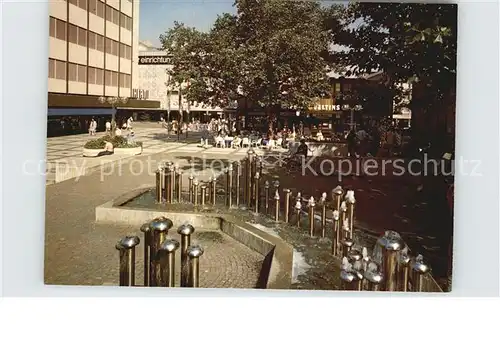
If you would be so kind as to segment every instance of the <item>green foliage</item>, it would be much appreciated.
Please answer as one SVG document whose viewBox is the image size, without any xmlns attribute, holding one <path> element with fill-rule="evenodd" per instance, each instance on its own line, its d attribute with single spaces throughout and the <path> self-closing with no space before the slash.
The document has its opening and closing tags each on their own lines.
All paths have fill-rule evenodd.
<svg viewBox="0 0 500 351">
<path fill-rule="evenodd" d="M 310 1 L 266 0 L 237 0 L 235 4 L 236 8 L 236 15 L 226 14 L 219 15 L 209 33 L 202 33 L 179 23 L 159 37 L 163 48 L 173 54 L 173 69 L 171 73 L 176 83 L 189 82 L 188 86 L 184 87 L 184 93 L 188 100 L 201 102 L 214 106 L 226 106 L 232 101 L 244 97 L 267 108 L 290 107 L 304 108 L 310 104 L 313 98 L 324 95 L 329 89 L 327 78 L 327 63 L 324 58 L 328 47 L 328 34 L 323 24 L 323 12 L 318 2 Z"/>
<path fill-rule="evenodd" d="M 114 148 L 131 148 L 143 146 L 142 142 L 135 142 L 127 143 L 127 139 L 122 136 L 116 136 L 112 137 L 108 135 L 106 136 L 88 141 L 84 146 L 84 148 L 89 149 L 104 149 L 107 142 L 111 142 Z"/>
<path fill-rule="evenodd" d="M 443 92 L 455 87 L 456 75 L 457 11 L 457 6 L 448 4 L 408 3 L 351 3 L 347 6 L 332 6 L 326 13 L 325 24 L 329 29 L 330 37 L 333 42 L 347 50 L 330 52 L 329 59 L 332 65 L 343 69 L 347 75 L 359 75 L 383 70 L 388 76 L 387 84 L 393 85 L 397 83 L 416 81 L 426 85 L 434 93 L 436 99 L 441 98 Z"/>
</svg>

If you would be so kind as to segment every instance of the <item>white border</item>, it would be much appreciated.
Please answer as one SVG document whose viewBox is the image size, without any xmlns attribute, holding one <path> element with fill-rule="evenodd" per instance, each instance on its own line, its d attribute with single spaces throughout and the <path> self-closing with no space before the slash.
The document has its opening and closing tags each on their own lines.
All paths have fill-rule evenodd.
<svg viewBox="0 0 500 351">
<path fill-rule="evenodd" d="M 3 1 L 1 22 L 2 28 L 1 56 L 2 74 L 2 208 L 1 289 L 4 296 L 166 296 L 165 291 L 153 289 L 121 289 L 109 287 L 56 287 L 43 285 L 44 199 L 45 186 L 44 177 L 23 176 L 21 165 L 25 159 L 44 159 L 46 150 L 47 75 L 48 29 L 48 7 L 46 1 Z M 459 45 L 457 107 L 457 157 L 461 156 L 465 159 L 482 161 L 482 177 L 457 176 L 456 183 L 455 260 L 453 290 L 448 296 L 497 296 L 499 291 L 498 259 L 499 255 L 498 197 L 499 193 L 498 154 L 499 109 L 498 70 L 498 4 L 494 2 L 470 2 L 461 2 L 459 9 Z M 351 296 L 345 293 L 323 292 L 292 292 L 210 290 L 182 291 L 168 292 L 168 296 L 229 296 Z"/>
</svg>

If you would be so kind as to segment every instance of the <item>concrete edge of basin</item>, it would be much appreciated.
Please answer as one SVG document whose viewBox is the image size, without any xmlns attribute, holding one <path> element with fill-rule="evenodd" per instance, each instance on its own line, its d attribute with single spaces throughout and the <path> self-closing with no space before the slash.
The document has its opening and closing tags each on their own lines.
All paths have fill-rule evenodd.
<svg viewBox="0 0 500 351">
<path fill-rule="evenodd" d="M 124 224 L 138 226 L 159 216 L 167 216 L 173 223 L 175 227 L 188 222 L 196 228 L 203 228 L 203 230 L 220 230 L 237 241 L 264 256 L 264 260 L 256 287 L 262 289 L 289 289 L 291 284 L 293 263 L 293 247 L 282 239 L 258 229 L 240 220 L 232 214 L 219 213 L 181 212 L 154 210 L 145 208 L 119 207 L 134 198 L 151 189 L 151 185 L 145 185 L 128 192 L 95 208 L 95 220 L 99 223 Z"/>
</svg>

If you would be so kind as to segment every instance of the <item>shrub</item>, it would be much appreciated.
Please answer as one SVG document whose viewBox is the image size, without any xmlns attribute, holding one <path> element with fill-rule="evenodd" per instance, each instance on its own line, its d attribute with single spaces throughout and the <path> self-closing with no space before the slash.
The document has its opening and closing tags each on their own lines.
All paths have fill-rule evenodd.
<svg viewBox="0 0 500 351">
<path fill-rule="evenodd" d="M 89 149 L 103 149 L 105 148 L 106 140 L 103 139 L 105 138 L 99 138 L 97 139 L 91 140 L 87 142 L 84 146 L 84 148 Z"/>
</svg>

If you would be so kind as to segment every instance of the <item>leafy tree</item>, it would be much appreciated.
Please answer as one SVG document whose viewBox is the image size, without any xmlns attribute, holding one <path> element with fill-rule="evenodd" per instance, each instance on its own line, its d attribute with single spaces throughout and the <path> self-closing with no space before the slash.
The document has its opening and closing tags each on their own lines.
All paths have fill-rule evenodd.
<svg viewBox="0 0 500 351">
<path fill-rule="evenodd" d="M 387 78 L 386 84 L 391 85 L 398 83 L 416 81 L 428 87 L 428 91 L 433 93 L 433 99 L 437 100 L 456 85 L 457 6 L 448 4 L 392 3 L 351 3 L 347 6 L 332 6 L 326 13 L 325 23 L 330 32 L 330 39 L 345 50 L 330 51 L 329 59 L 332 65 L 343 68 L 347 76 L 364 74 L 383 70 Z"/>
<path fill-rule="evenodd" d="M 235 0 L 236 15 L 224 13 L 218 17 L 209 33 L 200 33 L 179 23 L 160 37 L 163 48 L 173 52 L 173 74 L 177 82 L 186 81 L 190 83 L 186 95 L 189 101 L 196 101 L 216 106 L 226 106 L 229 102 L 243 97 L 266 108 L 271 115 L 283 107 L 306 108 L 314 98 L 320 96 L 329 90 L 327 78 L 327 63 L 323 55 L 328 49 L 328 34 L 323 25 L 323 12 L 318 2 L 310 1 L 264 0 Z"/>
</svg>

